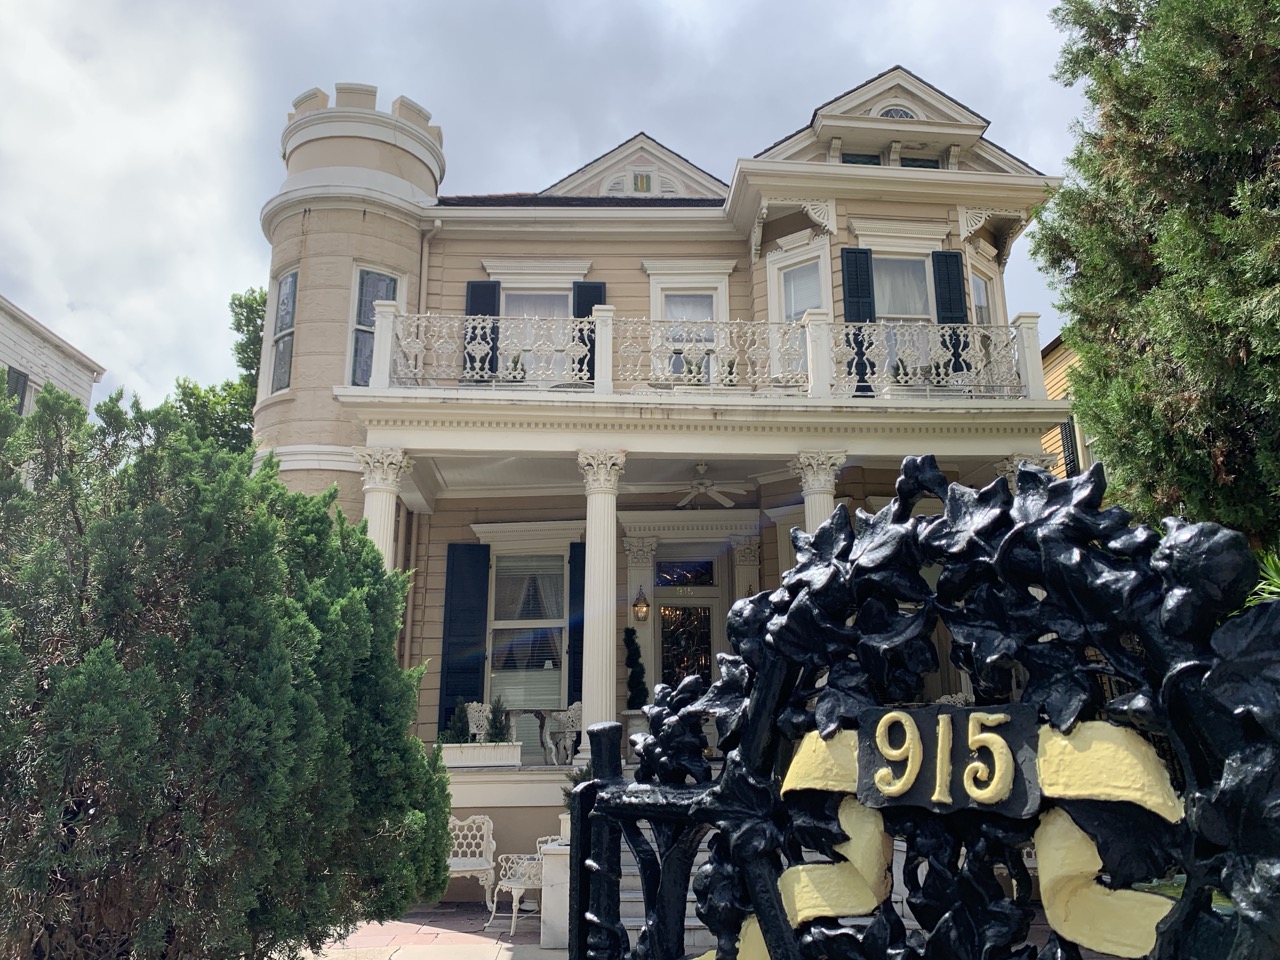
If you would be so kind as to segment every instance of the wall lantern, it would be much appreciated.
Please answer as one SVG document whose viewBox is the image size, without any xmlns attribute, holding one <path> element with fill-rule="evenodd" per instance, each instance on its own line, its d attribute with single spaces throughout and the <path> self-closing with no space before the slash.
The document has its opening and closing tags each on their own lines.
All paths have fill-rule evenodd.
<svg viewBox="0 0 1280 960">
<path fill-rule="evenodd" d="M 648 620 L 650 609 L 650 605 L 642 587 L 640 587 L 636 598 L 632 606 L 633 615 L 636 622 L 642 623 Z"/>
</svg>

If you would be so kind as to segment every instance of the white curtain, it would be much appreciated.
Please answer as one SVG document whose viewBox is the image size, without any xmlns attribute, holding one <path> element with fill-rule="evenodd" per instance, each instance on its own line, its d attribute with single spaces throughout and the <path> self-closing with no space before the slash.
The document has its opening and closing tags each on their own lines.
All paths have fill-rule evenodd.
<svg viewBox="0 0 1280 960">
<path fill-rule="evenodd" d="M 570 314 L 568 293 L 505 292 L 504 315 L 512 317 L 568 318 Z"/>
<path fill-rule="evenodd" d="M 498 621 L 523 620 L 559 620 L 564 618 L 564 560 L 562 556 L 500 556 L 496 557 L 494 617 Z"/>
<path fill-rule="evenodd" d="M 930 314 L 927 289 L 926 267 L 924 259 L 904 259 L 875 257 L 873 261 L 873 283 L 876 312 L 878 316 L 898 317 L 918 317 L 928 318 Z"/>
</svg>

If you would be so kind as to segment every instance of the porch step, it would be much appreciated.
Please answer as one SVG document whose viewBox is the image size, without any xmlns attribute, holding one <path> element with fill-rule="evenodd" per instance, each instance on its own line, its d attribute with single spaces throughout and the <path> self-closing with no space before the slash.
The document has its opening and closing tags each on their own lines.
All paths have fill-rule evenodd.
<svg viewBox="0 0 1280 960">
<path fill-rule="evenodd" d="M 696 920 L 691 922 L 686 920 L 684 943 L 686 955 L 697 955 L 716 947 L 716 941 L 714 935 L 703 925 Z M 625 918 L 621 921 L 628 934 L 633 948 L 643 924 L 643 918 Z"/>
</svg>

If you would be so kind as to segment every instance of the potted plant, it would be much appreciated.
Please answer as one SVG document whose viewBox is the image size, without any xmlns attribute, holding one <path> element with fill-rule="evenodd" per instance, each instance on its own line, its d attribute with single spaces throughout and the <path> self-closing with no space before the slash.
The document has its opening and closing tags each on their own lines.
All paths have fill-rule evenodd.
<svg viewBox="0 0 1280 960">
<path fill-rule="evenodd" d="M 624 664 L 628 670 L 627 679 L 627 709 L 623 711 L 624 723 L 628 740 L 633 734 L 646 732 L 646 723 L 642 709 L 649 701 L 649 690 L 646 679 L 645 670 L 635 628 L 626 626 L 623 635 L 623 641 L 626 652 Z"/>
<path fill-rule="evenodd" d="M 489 721 L 480 742 L 471 742 L 465 704 L 459 697 L 449 725 L 439 736 L 443 759 L 450 768 L 469 767 L 520 766 L 522 743 L 511 739 L 511 723 L 501 696 L 495 696 L 490 704 Z"/>
</svg>

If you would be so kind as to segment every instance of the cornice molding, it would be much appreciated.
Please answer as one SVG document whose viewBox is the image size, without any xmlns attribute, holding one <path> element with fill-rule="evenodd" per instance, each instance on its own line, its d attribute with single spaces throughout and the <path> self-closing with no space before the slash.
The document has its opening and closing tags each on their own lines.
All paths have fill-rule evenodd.
<svg viewBox="0 0 1280 960">
<path fill-rule="evenodd" d="M 626 538 L 654 537 L 664 543 L 730 540 L 732 536 L 749 537 L 759 535 L 759 511 L 726 509 L 710 511 L 670 510 L 644 511 L 618 511 L 617 518 Z"/>
</svg>

